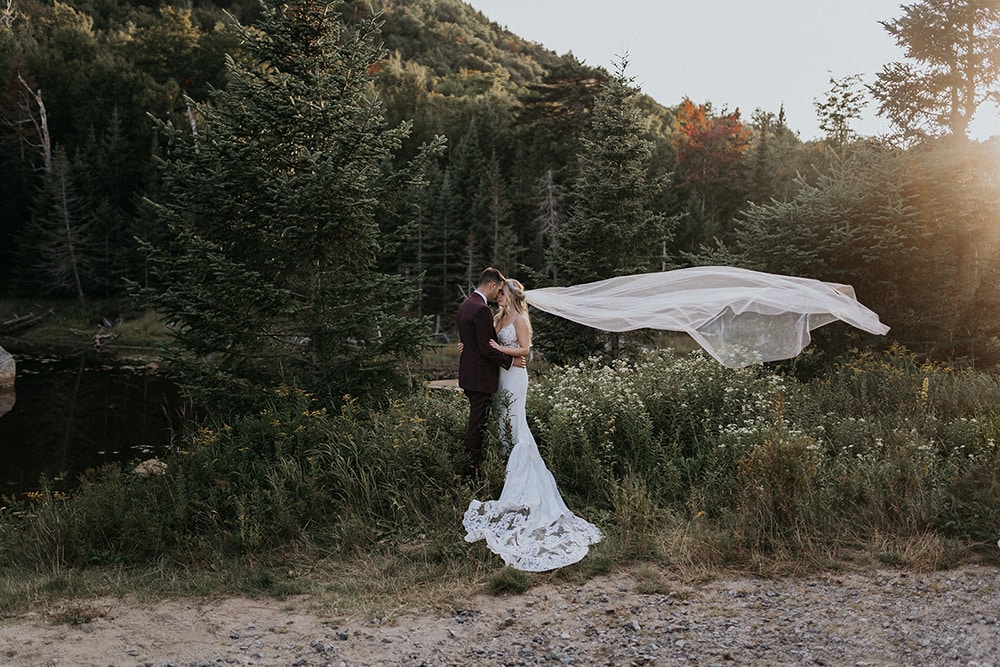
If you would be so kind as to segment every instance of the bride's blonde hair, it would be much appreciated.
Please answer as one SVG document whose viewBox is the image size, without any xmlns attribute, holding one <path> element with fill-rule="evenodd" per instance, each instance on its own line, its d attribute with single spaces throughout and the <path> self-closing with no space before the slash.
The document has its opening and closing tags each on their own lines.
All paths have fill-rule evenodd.
<svg viewBox="0 0 1000 667">
<path fill-rule="evenodd" d="M 494 324 L 497 325 L 501 322 L 509 311 L 522 317 L 527 324 L 529 333 L 531 333 L 531 326 L 525 294 L 525 289 L 523 285 L 515 279 L 506 279 L 503 284 L 502 288 L 506 299 L 506 305 L 500 308 L 495 317 Z"/>
</svg>

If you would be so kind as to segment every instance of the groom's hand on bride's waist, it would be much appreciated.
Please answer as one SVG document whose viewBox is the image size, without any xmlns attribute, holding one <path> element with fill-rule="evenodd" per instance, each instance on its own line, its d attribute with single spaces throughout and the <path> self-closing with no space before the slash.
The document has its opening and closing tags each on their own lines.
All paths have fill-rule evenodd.
<svg viewBox="0 0 1000 667">
<path fill-rule="evenodd" d="M 521 368 L 526 368 L 527 362 L 525 356 L 519 356 L 513 358 L 512 365 Z"/>
</svg>

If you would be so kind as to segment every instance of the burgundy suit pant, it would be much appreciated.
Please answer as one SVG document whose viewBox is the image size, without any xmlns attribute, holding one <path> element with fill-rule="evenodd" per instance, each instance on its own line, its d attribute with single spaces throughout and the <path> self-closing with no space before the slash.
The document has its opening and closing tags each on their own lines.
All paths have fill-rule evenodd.
<svg viewBox="0 0 1000 667">
<path fill-rule="evenodd" d="M 469 421 L 465 441 L 465 448 L 470 460 L 470 465 L 473 471 L 477 471 L 482 461 L 482 445 L 484 433 L 485 419 L 489 406 L 494 394 L 490 393 L 465 390 L 470 403 Z"/>
</svg>

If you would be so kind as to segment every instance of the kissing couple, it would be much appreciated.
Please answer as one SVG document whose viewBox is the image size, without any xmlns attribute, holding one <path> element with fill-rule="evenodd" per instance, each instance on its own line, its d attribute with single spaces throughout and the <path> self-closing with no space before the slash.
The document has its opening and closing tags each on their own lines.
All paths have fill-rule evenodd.
<svg viewBox="0 0 1000 667">
<path fill-rule="evenodd" d="M 576 563 L 588 553 L 589 546 L 602 540 L 600 529 L 570 512 L 564 503 L 553 476 L 542 459 L 527 422 L 526 401 L 528 382 L 526 360 L 531 348 L 532 329 L 523 285 L 518 280 L 505 278 L 499 270 L 489 267 L 482 272 L 475 290 L 459 308 L 457 320 L 460 339 L 459 385 L 469 399 L 470 410 L 465 445 L 473 474 L 477 472 L 482 461 L 482 444 L 487 408 L 498 392 L 506 398 L 499 412 L 501 432 L 509 428 L 512 445 L 507 463 L 505 482 L 500 498 L 483 502 L 472 500 L 463 518 L 467 542 L 485 540 L 487 546 L 510 566 L 524 571 L 545 571 Z M 499 310 L 494 314 L 489 304 L 495 300 Z"/>
</svg>

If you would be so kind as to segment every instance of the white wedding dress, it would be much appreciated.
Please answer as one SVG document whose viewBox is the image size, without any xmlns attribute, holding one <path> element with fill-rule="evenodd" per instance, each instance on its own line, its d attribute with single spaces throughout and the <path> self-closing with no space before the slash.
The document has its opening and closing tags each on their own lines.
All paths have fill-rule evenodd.
<svg viewBox="0 0 1000 667">
<path fill-rule="evenodd" d="M 512 447 L 508 460 L 504 487 L 498 500 L 481 502 L 473 499 L 462 521 L 467 532 L 465 540 L 471 543 L 483 538 L 490 549 L 514 569 L 539 572 L 566 566 L 581 560 L 588 552 L 589 546 L 600 541 L 603 535 L 596 526 L 576 516 L 568 509 L 559 493 L 555 480 L 540 455 L 526 418 L 526 400 L 528 377 L 526 369 L 513 366 L 508 370 L 500 369 L 499 396 L 509 391 L 509 412 L 501 416 L 501 433 L 506 432 L 505 418 L 509 419 Z M 516 330 L 512 322 L 497 333 L 500 344 L 509 347 L 517 346 Z"/>
</svg>

